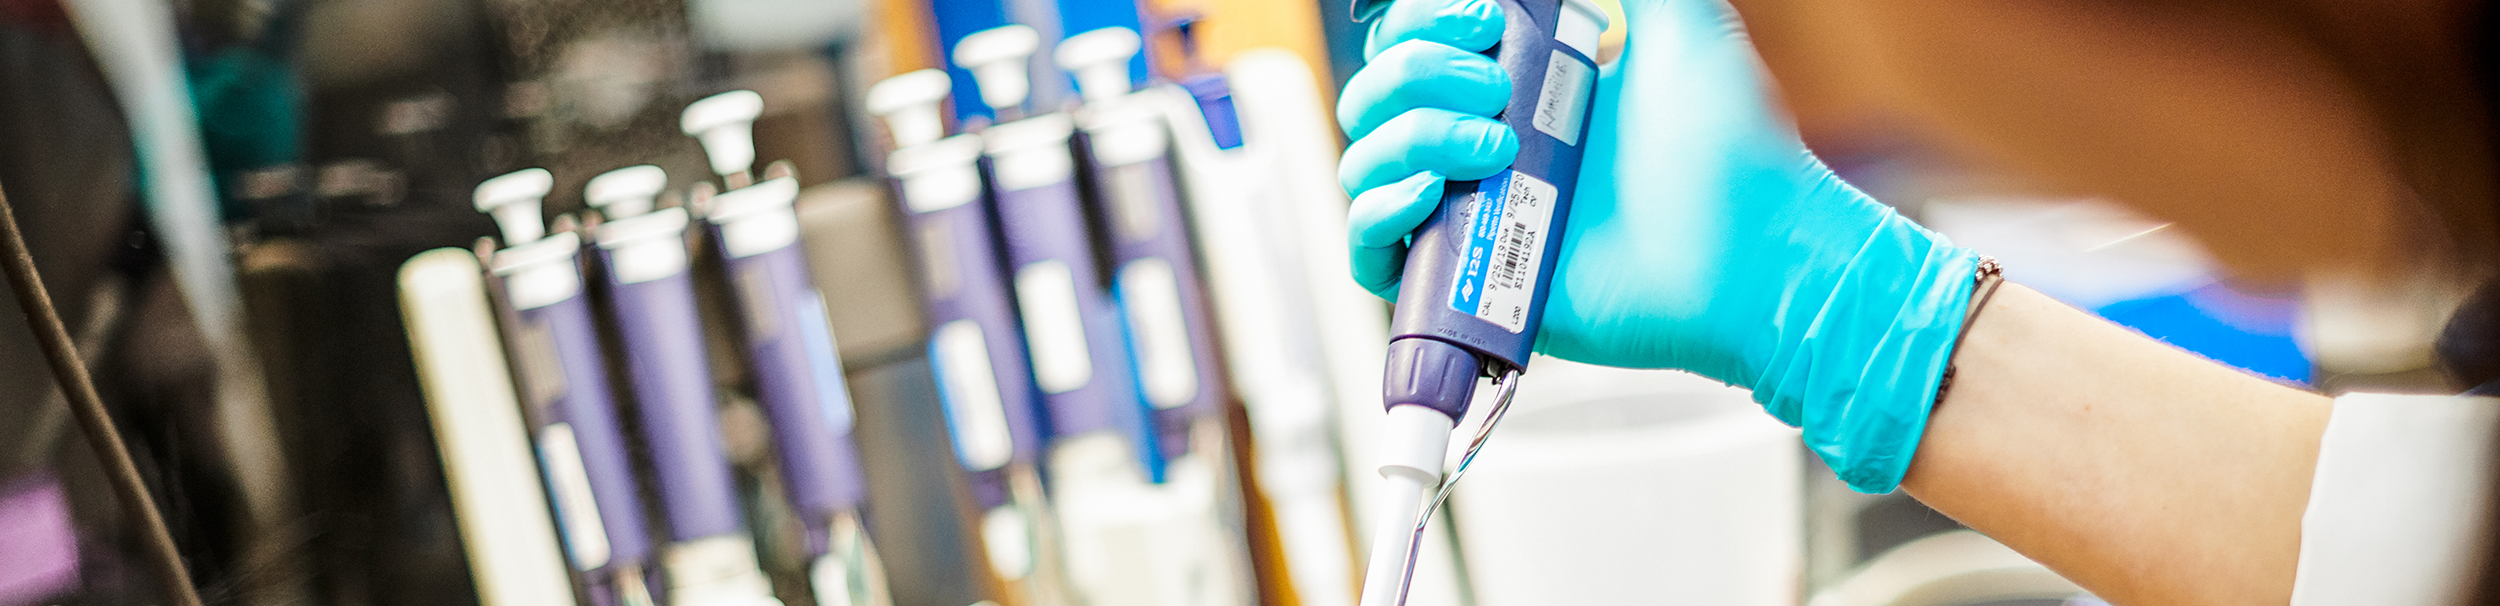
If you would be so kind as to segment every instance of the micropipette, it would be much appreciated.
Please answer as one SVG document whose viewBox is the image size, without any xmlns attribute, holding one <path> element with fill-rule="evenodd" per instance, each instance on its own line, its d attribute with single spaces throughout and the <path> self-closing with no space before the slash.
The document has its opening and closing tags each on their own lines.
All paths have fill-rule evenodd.
<svg viewBox="0 0 2500 606">
<path fill-rule="evenodd" d="M 1048 112 L 994 124 L 981 133 L 992 166 L 995 203 L 1036 382 L 1042 393 L 1054 442 L 1099 436 L 1120 440 L 1154 477 L 1160 470 L 1124 341 L 1120 310 L 1105 284 L 1078 185 L 1071 141 L 1075 126 L 1069 114 Z M 967 36 L 955 49 L 955 60 L 977 74 L 983 99 L 1002 119 L 1023 113 L 1027 90 L 1026 57 L 1038 49 L 1040 39 L 1030 27 L 1010 25 Z"/>
<path fill-rule="evenodd" d="M 885 120 L 895 148 L 885 164 L 919 255 L 921 285 L 931 328 L 928 348 L 956 455 L 971 490 L 987 567 L 1005 593 L 998 601 L 1008 606 L 1064 604 L 1053 519 L 1046 511 L 1037 463 L 1044 437 L 1038 401 L 995 221 L 980 167 L 984 144 L 978 134 L 947 135 L 941 106 L 953 86 L 944 71 L 922 70 L 890 77 L 869 89 L 865 109 Z"/>
<path fill-rule="evenodd" d="M 1163 106 L 1176 101 L 1166 90 L 1133 91 L 1131 66 L 1142 47 L 1142 36 L 1127 27 L 1105 27 L 1070 36 L 1054 51 L 1056 63 L 1076 76 L 1085 104 L 1076 110 L 1078 154 L 1089 204 L 1112 261 L 1111 278 L 1125 321 L 1140 394 L 1148 405 L 1164 472 L 1151 490 L 1169 504 L 1167 530 L 1160 532 L 1159 552 L 1141 550 L 1139 557 L 1162 562 L 1185 589 L 1155 598 L 1155 603 L 1183 602 L 1206 605 L 1253 602 L 1249 551 L 1234 460 L 1234 449 L 1223 408 L 1233 391 L 1221 366 L 1211 303 L 1207 296 L 1171 151 L 1172 137 Z"/>
<path fill-rule="evenodd" d="M 1498 0 L 1508 19 L 1501 43 L 1490 52 L 1514 82 L 1510 103 L 1497 117 L 1517 134 L 1521 146 L 1512 167 L 1481 181 L 1448 183 L 1438 209 L 1412 236 L 1395 313 L 1383 387 L 1388 416 L 1381 472 L 1390 490 L 1383 517 L 1395 523 L 1378 526 L 1361 603 L 1367 606 L 1403 606 L 1424 526 L 1478 453 L 1508 407 L 1533 348 L 1555 266 L 1579 170 L 1597 71 L 1594 56 L 1608 17 L 1588 0 Z M 1497 399 L 1454 470 L 1443 476 L 1449 434 L 1465 414 L 1480 375 L 1496 376 Z M 1355 15 L 1363 16 L 1369 0 L 1356 0 Z"/>
<path fill-rule="evenodd" d="M 1092 179 L 1092 201 L 1097 214 L 1105 216 L 1116 274 L 1114 280 L 1125 313 L 1143 396 L 1152 407 L 1164 459 L 1174 459 L 1189 454 L 1191 434 L 1201 421 L 1221 420 L 1220 400 L 1228 393 L 1215 344 L 1213 322 L 1189 234 L 1177 177 L 1170 155 L 1170 135 L 1161 110 L 1162 96 L 1132 93 L 1129 68 L 1143 41 L 1135 31 L 1115 26 L 1069 36 L 1054 53 L 1058 64 L 1075 75 L 1086 106 L 1077 113 L 1081 155 Z"/>
<path fill-rule="evenodd" d="M 682 130 L 700 140 L 713 169 L 731 187 L 701 204 L 738 310 L 738 319 L 759 402 L 771 423 L 782 482 L 804 528 L 806 553 L 815 558 L 809 569 L 810 584 L 819 604 L 827 606 L 880 606 L 888 602 L 880 565 L 865 529 L 866 479 L 852 435 L 852 403 L 826 314 L 824 298 L 810 279 L 794 207 L 801 190 L 787 163 L 774 163 L 757 182 L 750 173 L 756 157 L 751 129 L 764 108 L 759 94 L 742 90 L 713 95 L 689 105 L 681 117 Z"/>
<path fill-rule="evenodd" d="M 1049 413 L 1051 436 L 1047 469 L 1051 497 L 1062 528 L 1071 587 L 1084 602 L 1095 606 L 1236 603 L 1249 597 L 1208 551 L 1197 548 L 1211 532 L 1190 513 L 1208 508 L 1186 506 L 1182 491 L 1168 490 L 1170 474 L 1152 426 L 1153 411 L 1139 391 L 1121 304 L 1110 285 L 1077 176 L 1071 139 L 1076 124 L 1068 113 L 1049 112 L 989 126 L 982 134 L 993 169 L 993 191 L 1035 377 Z M 1039 39 L 1028 27 L 1006 26 L 963 38 L 954 57 L 979 77 L 984 99 L 1002 116 L 1017 115 L 1024 106 L 1025 58 L 1038 49 Z"/>
<path fill-rule="evenodd" d="M 475 189 L 476 208 L 493 216 L 503 232 L 502 248 L 494 253 L 491 270 L 502 282 L 513 325 L 507 328 L 525 409 L 570 561 L 582 575 L 593 605 L 648 606 L 654 602 L 644 574 L 651 547 L 632 465 L 580 269 L 578 234 L 568 230 L 549 234 L 542 223 L 541 202 L 554 183 L 547 170 L 531 168 L 486 180 Z"/>
<path fill-rule="evenodd" d="M 759 565 L 753 542 L 746 528 L 717 416 L 717 402 L 691 275 L 686 236 L 689 220 L 685 207 L 656 208 L 656 197 L 666 188 L 667 174 L 657 166 L 644 165 L 614 170 L 590 180 L 584 199 L 608 219 L 594 228 L 608 292 L 661 506 L 672 540 L 661 553 L 669 603 L 676 606 L 780 605 Z"/>
</svg>

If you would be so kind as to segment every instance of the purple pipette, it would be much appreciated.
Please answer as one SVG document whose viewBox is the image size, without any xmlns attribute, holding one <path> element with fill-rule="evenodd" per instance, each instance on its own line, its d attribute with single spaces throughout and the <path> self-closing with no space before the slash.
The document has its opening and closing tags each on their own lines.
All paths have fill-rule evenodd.
<svg viewBox="0 0 2500 606">
<path fill-rule="evenodd" d="M 689 606 L 777 604 L 758 565 L 751 536 L 745 528 L 717 416 L 717 405 L 690 273 L 686 236 L 688 218 L 684 207 L 652 209 L 668 177 L 659 167 L 645 165 L 613 170 L 590 181 L 584 198 L 608 218 L 596 230 L 610 298 L 658 492 L 672 540 L 663 554 L 670 604 Z"/>
<path fill-rule="evenodd" d="M 851 435 L 853 408 L 820 293 L 812 282 L 799 241 L 799 224 L 794 207 L 801 188 L 786 166 L 777 163 L 762 182 L 753 182 L 749 171 L 755 158 L 751 129 L 763 106 L 760 96 L 750 91 L 732 91 L 691 103 L 682 116 L 683 130 L 701 140 L 715 172 L 733 187 L 701 204 L 719 250 L 754 377 L 756 396 L 770 422 L 783 483 L 806 532 L 806 551 L 815 558 L 810 571 L 811 585 L 820 603 L 855 604 L 884 602 L 883 582 L 862 523 L 867 482 Z"/>
<path fill-rule="evenodd" d="M 1499 0 L 1508 27 L 1493 55 L 1513 81 L 1510 103 L 1497 117 L 1517 132 L 1521 147 L 1512 167 L 1482 181 L 1448 183 L 1437 211 L 1412 235 L 1395 312 L 1383 386 L 1388 418 L 1382 469 L 1390 495 L 1373 547 L 1362 602 L 1366 606 L 1404 605 L 1423 526 L 1464 472 L 1507 407 L 1534 346 L 1579 171 L 1597 72 L 1594 55 L 1608 16 L 1588 0 Z M 1499 397 L 1456 468 L 1443 478 L 1448 435 L 1463 417 L 1480 375 L 1495 375 Z M 1355 0 L 1355 14 L 1361 17 L 1375 0 Z"/>
<path fill-rule="evenodd" d="M 569 231 L 544 236 L 540 203 L 553 184 L 548 171 L 532 168 L 491 179 L 479 184 L 474 197 L 477 209 L 494 217 L 502 229 L 504 247 L 493 255 L 491 270 L 500 280 L 515 323 L 506 328 L 533 436 L 571 564 L 582 574 L 593 604 L 650 605 L 652 600 L 644 573 L 652 550 L 633 470 L 580 271 L 579 236 Z"/>
</svg>

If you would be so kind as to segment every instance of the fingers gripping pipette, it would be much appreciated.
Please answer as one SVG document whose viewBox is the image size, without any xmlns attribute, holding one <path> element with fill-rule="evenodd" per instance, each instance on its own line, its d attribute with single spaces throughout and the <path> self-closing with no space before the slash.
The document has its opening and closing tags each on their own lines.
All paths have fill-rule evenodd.
<svg viewBox="0 0 2500 606">
<path fill-rule="evenodd" d="M 1388 497 L 1368 568 L 1362 601 L 1363 606 L 1399 606 L 1405 603 L 1421 535 L 1431 513 L 1449 494 L 1506 410 L 1534 346 L 1559 250 L 1579 171 L 1597 69 L 1593 58 L 1608 17 L 1588 0 L 1497 0 L 1507 19 L 1501 42 L 1491 52 L 1514 83 L 1508 106 L 1496 117 L 1518 134 L 1521 149 L 1512 167 L 1481 181 L 1448 183 L 1438 210 L 1412 235 L 1394 317 L 1383 386 L 1388 418 L 1381 469 Z M 1443 477 L 1448 436 L 1465 414 L 1479 375 L 1495 375 L 1498 398 L 1454 471 Z M 1355 15 L 1363 16 L 1371 0 L 1355 0 Z"/>
</svg>

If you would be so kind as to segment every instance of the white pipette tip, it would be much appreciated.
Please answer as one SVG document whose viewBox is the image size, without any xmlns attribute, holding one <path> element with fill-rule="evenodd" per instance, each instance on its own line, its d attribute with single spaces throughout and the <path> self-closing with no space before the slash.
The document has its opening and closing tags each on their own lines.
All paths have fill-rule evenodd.
<svg viewBox="0 0 2500 606">
<path fill-rule="evenodd" d="M 592 207 L 599 209 L 610 219 L 618 219 L 640 215 L 652 210 L 660 193 L 666 189 L 667 173 L 659 167 L 651 165 L 639 165 L 609 171 L 590 180 L 585 187 L 585 202 Z"/>
<path fill-rule="evenodd" d="M 1131 92 L 1130 60 L 1141 50 L 1142 40 L 1135 31 L 1121 27 L 1107 27 L 1072 36 L 1061 42 L 1054 54 L 1057 64 L 1074 74 L 1081 94 L 1089 104 L 1117 98 Z"/>
<path fill-rule="evenodd" d="M 708 157 L 714 173 L 725 176 L 751 171 L 756 159 L 752 130 L 753 124 L 763 111 L 763 100 L 758 93 L 748 90 L 737 90 L 710 96 L 690 104 L 681 115 L 681 128 L 685 134 L 698 138 Z"/>
<path fill-rule="evenodd" d="M 546 232 L 541 210 L 543 198 L 551 191 L 553 183 L 551 172 L 541 168 L 528 168 L 489 179 L 479 184 L 474 192 L 474 203 L 477 210 L 488 214 L 495 220 L 503 234 L 504 245 L 508 247 L 530 243 L 543 237 Z"/>
<path fill-rule="evenodd" d="M 1365 574 L 1359 606 L 1400 606 L 1409 583 L 1410 559 L 1418 551 L 1415 529 L 1429 514 L 1423 507 L 1437 492 L 1444 469 L 1450 435 L 1457 422 L 1446 414 L 1421 405 L 1395 405 L 1388 408 L 1380 454 L 1383 487 L 1380 516 Z"/>
<path fill-rule="evenodd" d="M 995 110 L 1004 110 L 1022 105 L 1031 91 L 1026 61 L 1039 49 L 1040 37 L 1037 31 L 1028 26 L 1011 24 L 967 35 L 958 42 L 953 53 L 954 62 L 972 72 L 979 87 L 983 102 Z"/>
<path fill-rule="evenodd" d="M 1430 498 L 1434 483 L 1408 474 L 1384 474 L 1378 520 L 1357 606 L 1402 606 L 1404 596 L 1411 588 L 1411 558 L 1420 553 L 1413 530 L 1422 520 L 1421 506 Z"/>
<path fill-rule="evenodd" d="M 942 70 L 924 69 L 887 78 L 868 89 L 865 99 L 865 108 L 872 115 L 878 116 L 886 122 L 897 149 L 933 142 L 944 136 L 944 125 L 940 111 L 941 103 L 951 91 L 951 78 Z"/>
</svg>

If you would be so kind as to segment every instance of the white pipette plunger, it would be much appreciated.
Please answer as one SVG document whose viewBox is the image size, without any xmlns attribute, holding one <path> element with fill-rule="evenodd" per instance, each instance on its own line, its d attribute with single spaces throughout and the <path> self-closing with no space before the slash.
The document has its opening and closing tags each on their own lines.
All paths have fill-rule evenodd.
<svg viewBox="0 0 2500 606">
<path fill-rule="evenodd" d="M 493 178 L 481 183 L 473 192 L 476 207 L 494 218 L 504 234 L 503 247 L 493 255 L 491 270 L 504 281 L 508 302 L 517 309 L 533 309 L 575 296 L 581 291 L 579 273 L 571 262 L 579 245 L 578 236 L 570 231 L 548 234 L 542 218 L 543 198 L 552 190 L 552 174 L 542 168 L 529 168 Z"/>
<path fill-rule="evenodd" d="M 1118 98 L 1132 92 L 1129 62 L 1141 50 L 1142 40 L 1135 31 L 1121 27 L 1107 27 L 1072 36 L 1061 42 L 1054 55 L 1058 65 L 1074 74 L 1082 96 L 1087 103 L 1096 103 Z"/>
<path fill-rule="evenodd" d="M 474 203 L 477 210 L 488 214 L 495 220 L 503 234 L 503 246 L 512 247 L 530 243 L 543 238 L 546 232 L 541 208 L 544 196 L 552 190 L 552 174 L 541 168 L 528 168 L 483 181 L 474 191 Z"/>
<path fill-rule="evenodd" d="M 610 220 L 637 216 L 650 212 L 655 206 L 658 195 L 666 188 L 667 174 L 659 166 L 639 165 L 609 171 L 590 180 L 585 188 L 585 201 L 589 205 L 600 210 Z"/>
<path fill-rule="evenodd" d="M 747 90 L 737 90 L 710 96 L 690 104 L 681 115 L 681 129 L 686 134 L 697 138 L 706 152 L 713 172 L 725 178 L 750 172 L 756 160 L 752 123 L 762 114 L 763 102 L 760 94 Z"/>
<path fill-rule="evenodd" d="M 984 103 L 1000 114 L 1017 113 L 1031 92 L 1027 61 L 1039 49 L 1040 36 L 1032 27 L 1021 25 L 1007 25 L 967 35 L 957 43 L 953 55 L 956 64 L 972 72 Z"/>
<path fill-rule="evenodd" d="M 908 148 L 936 141 L 944 137 L 945 126 L 940 111 L 942 102 L 951 91 L 951 80 L 944 71 L 933 69 L 925 69 L 890 77 L 871 87 L 866 93 L 865 108 L 870 114 L 881 118 L 887 125 L 896 149 Z"/>
</svg>

